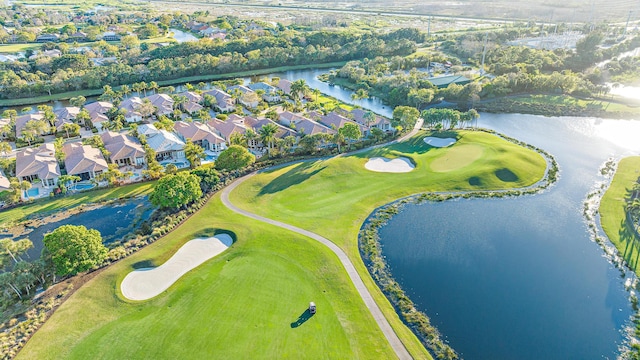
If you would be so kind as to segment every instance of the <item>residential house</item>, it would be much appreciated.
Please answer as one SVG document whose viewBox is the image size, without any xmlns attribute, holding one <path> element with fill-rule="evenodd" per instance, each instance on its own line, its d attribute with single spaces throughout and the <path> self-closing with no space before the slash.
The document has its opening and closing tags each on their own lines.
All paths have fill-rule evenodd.
<svg viewBox="0 0 640 360">
<path fill-rule="evenodd" d="M 143 147 L 139 141 L 135 138 L 126 134 L 117 133 L 110 131 L 106 131 L 100 135 L 106 150 L 110 153 L 109 158 L 112 163 L 116 164 L 120 167 L 127 166 L 131 166 L 142 167 L 145 163 L 145 152 Z"/>
<path fill-rule="evenodd" d="M 179 167 L 184 167 L 188 166 L 184 151 L 185 142 L 183 141 L 174 134 L 163 129 L 159 130 L 152 124 L 146 124 L 138 126 L 137 130 L 138 134 L 145 135 L 147 143 L 156 153 L 156 159 L 165 165 L 170 162 L 174 162 Z"/>
<path fill-rule="evenodd" d="M 276 88 L 264 82 L 259 82 L 248 85 L 248 87 L 254 91 L 263 90 L 265 94 L 261 95 L 264 100 L 271 103 L 274 102 L 281 102 L 281 97 Z"/>
<path fill-rule="evenodd" d="M 142 104 L 142 99 L 136 96 L 123 100 L 120 104 L 120 108 L 126 110 L 125 119 L 129 123 L 142 121 L 142 116 L 137 110 Z"/>
<path fill-rule="evenodd" d="M 43 120 L 44 118 L 44 113 L 42 112 L 36 112 L 38 113 L 27 114 L 20 116 L 19 115 L 16 119 L 16 123 L 15 127 L 16 131 L 16 137 L 19 137 L 18 138 L 22 136 L 22 131 L 27 123 L 28 122 L 32 120 L 36 121 L 39 120 Z"/>
<path fill-rule="evenodd" d="M 226 38 L 227 34 L 223 32 L 219 32 L 206 36 L 209 38 L 215 40 L 219 40 L 224 41 Z"/>
<path fill-rule="evenodd" d="M 107 41 L 118 41 L 121 39 L 120 35 L 117 34 L 113 31 L 106 31 L 108 32 L 104 32 L 100 37 L 102 40 Z"/>
<path fill-rule="evenodd" d="M 369 112 L 362 109 L 352 109 L 351 113 L 355 122 L 370 128 L 377 128 L 386 132 L 390 132 L 394 131 L 389 120 L 379 115 L 375 114 L 373 119 L 368 119 L 366 115 Z"/>
<path fill-rule="evenodd" d="M 77 107 L 65 107 L 55 110 L 54 113 L 56 117 L 55 127 L 57 132 L 62 132 L 64 124 L 73 124 L 77 116 L 81 109 Z"/>
<path fill-rule="evenodd" d="M 207 125 L 199 122 L 193 122 L 189 123 L 181 121 L 174 122 L 174 130 L 182 140 L 185 141 L 190 138 L 193 143 L 200 146 L 206 150 L 211 152 L 218 153 L 226 149 L 225 139 L 217 134 Z"/>
<path fill-rule="evenodd" d="M 85 108 L 89 114 L 91 121 L 93 125 L 98 131 L 102 131 L 105 123 L 109 121 L 108 117 L 106 115 L 107 113 L 114 105 L 108 102 L 99 101 L 92 103 L 85 106 Z"/>
<path fill-rule="evenodd" d="M 194 114 L 198 112 L 204 108 L 201 104 L 203 100 L 203 97 L 195 92 L 188 91 L 178 94 L 178 96 L 182 96 L 186 98 L 187 102 L 181 104 L 180 106 L 182 110 L 189 114 Z"/>
<path fill-rule="evenodd" d="M 255 92 L 249 88 L 243 85 L 236 85 L 227 87 L 227 91 L 232 93 L 238 91 L 239 93 L 238 102 L 245 106 L 245 107 L 253 109 L 257 107 L 260 101 L 260 97 L 255 94 Z"/>
<path fill-rule="evenodd" d="M 278 130 L 275 135 L 275 138 L 282 139 L 288 136 L 296 136 L 298 135 L 296 131 L 290 128 L 281 125 L 269 119 L 260 119 L 259 120 L 255 119 L 255 122 L 251 124 L 252 129 L 259 134 L 260 129 L 264 126 L 268 124 L 272 124 L 276 126 Z"/>
<path fill-rule="evenodd" d="M 47 50 L 38 52 L 32 55 L 27 59 L 32 60 L 42 57 L 47 57 L 54 58 L 59 57 L 63 54 L 60 50 L 56 49 L 51 49 L 53 50 Z"/>
<path fill-rule="evenodd" d="M 42 43 L 47 42 L 55 42 L 59 41 L 60 36 L 57 34 L 42 34 L 36 37 L 36 42 Z"/>
<path fill-rule="evenodd" d="M 75 42 L 73 41 L 82 42 L 87 40 L 87 33 L 85 33 L 81 31 L 77 31 L 69 36 L 68 41 Z"/>
<path fill-rule="evenodd" d="M 36 148 L 30 148 L 20 151 L 16 154 L 16 177 L 21 181 L 29 181 L 35 186 L 41 187 L 45 189 L 50 189 L 57 185 L 57 179 L 61 174 L 59 166 L 55 156 L 55 149 L 53 143 L 46 143 Z"/>
<path fill-rule="evenodd" d="M 156 108 L 156 113 L 158 116 L 163 115 L 169 115 L 173 113 L 173 109 L 174 101 L 172 97 L 166 94 L 155 94 L 144 98 L 149 100 Z"/>
<path fill-rule="evenodd" d="M 309 135 L 314 135 L 319 133 L 328 134 L 335 134 L 336 131 L 328 127 L 313 120 L 308 119 L 304 118 L 294 123 L 292 123 L 291 127 L 296 130 L 298 136 Z"/>
<path fill-rule="evenodd" d="M 235 111 L 236 107 L 235 106 L 235 101 L 232 96 L 225 92 L 221 90 L 217 89 L 213 89 L 202 94 L 210 95 L 215 97 L 216 101 L 215 107 L 218 111 L 223 112 L 230 112 Z"/>
<path fill-rule="evenodd" d="M 291 93 L 291 88 L 292 82 L 286 79 L 280 79 L 276 87 L 283 91 L 286 95 L 290 95 Z"/>
<path fill-rule="evenodd" d="M 279 122 L 285 125 L 290 126 L 302 120 L 307 119 L 305 120 L 310 120 L 302 115 L 288 111 L 282 111 L 278 116 L 278 118 Z"/>
<path fill-rule="evenodd" d="M 96 148 L 76 142 L 71 143 L 66 143 L 63 147 L 63 151 L 65 154 L 65 168 L 68 175 L 74 175 L 80 177 L 81 181 L 85 181 L 94 179 L 102 173 L 108 170 L 108 165 L 100 150 Z"/>
<path fill-rule="evenodd" d="M 230 144 L 231 134 L 236 133 L 243 135 L 247 132 L 247 127 L 243 125 L 233 121 L 223 121 L 216 119 L 214 119 L 206 123 L 208 126 L 214 130 L 223 138 L 224 138 L 227 144 Z"/>
<path fill-rule="evenodd" d="M 337 130 L 343 127 L 347 123 L 352 123 L 358 126 L 363 136 L 367 135 L 370 129 L 366 126 L 358 123 L 339 114 L 335 112 L 332 112 L 320 118 L 319 122 L 328 127 Z"/>
</svg>

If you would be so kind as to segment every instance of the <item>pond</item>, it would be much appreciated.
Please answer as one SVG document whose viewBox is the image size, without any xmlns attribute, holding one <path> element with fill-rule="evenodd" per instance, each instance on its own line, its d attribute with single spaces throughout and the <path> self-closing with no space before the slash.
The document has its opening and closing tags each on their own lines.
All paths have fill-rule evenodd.
<svg viewBox="0 0 640 360">
<path fill-rule="evenodd" d="M 147 198 L 135 198 L 99 207 L 75 214 L 63 219 L 46 223 L 38 226 L 32 229 L 28 228 L 29 233 L 19 236 L 14 239 L 29 238 L 35 246 L 27 252 L 28 260 L 33 260 L 39 258 L 43 247 L 43 239 L 45 234 L 54 230 L 63 225 L 83 225 L 88 228 L 98 230 L 101 234 L 105 244 L 111 243 L 119 240 L 126 235 L 134 231 L 141 222 L 148 219 L 154 209 Z"/>
<path fill-rule="evenodd" d="M 632 311 L 620 272 L 603 255 L 603 250 L 590 239 L 582 212 L 582 205 L 586 195 L 596 182 L 604 180 L 597 170 L 606 159 L 640 152 L 640 122 L 633 121 L 559 117 L 553 118 L 514 114 L 505 115 L 482 114 L 479 124 L 545 149 L 555 156 L 561 168 L 560 180 L 555 186 L 538 195 L 504 199 L 477 199 L 408 205 L 380 231 L 383 251 L 395 277 L 420 310 L 424 311 L 454 349 L 467 359 L 558 359 L 615 358 L 624 339 L 623 329 L 629 322 Z"/>
</svg>

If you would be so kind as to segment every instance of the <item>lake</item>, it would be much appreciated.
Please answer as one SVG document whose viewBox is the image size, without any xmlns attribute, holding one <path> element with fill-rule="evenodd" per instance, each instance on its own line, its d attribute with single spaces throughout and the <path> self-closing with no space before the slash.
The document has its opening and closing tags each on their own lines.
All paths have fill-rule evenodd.
<svg viewBox="0 0 640 360">
<path fill-rule="evenodd" d="M 477 199 L 408 205 L 380 231 L 383 251 L 395 277 L 420 309 L 426 313 L 454 349 L 466 359 L 558 359 L 615 358 L 624 339 L 622 329 L 628 324 L 632 311 L 620 272 L 603 255 L 603 250 L 590 239 L 582 212 L 583 201 L 596 182 L 604 180 L 597 170 L 609 158 L 640 153 L 640 122 L 634 121 L 560 117 L 556 118 L 514 114 L 482 114 L 479 124 L 545 149 L 555 156 L 560 166 L 561 176 L 557 184 L 542 194 L 506 199 Z"/>
</svg>

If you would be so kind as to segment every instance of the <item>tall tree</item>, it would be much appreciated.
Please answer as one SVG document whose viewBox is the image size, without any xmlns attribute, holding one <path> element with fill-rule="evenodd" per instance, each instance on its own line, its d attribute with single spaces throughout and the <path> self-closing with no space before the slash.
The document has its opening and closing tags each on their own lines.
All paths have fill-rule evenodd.
<svg viewBox="0 0 640 360">
<path fill-rule="evenodd" d="M 202 191 L 200 187 L 200 178 L 197 176 L 188 172 L 180 172 L 174 175 L 170 174 L 165 176 L 158 181 L 149 197 L 152 204 L 161 208 L 177 208 L 190 203 L 202 197 Z"/>
<path fill-rule="evenodd" d="M 268 153 L 271 157 L 271 153 L 272 145 L 275 140 L 275 136 L 278 130 L 278 128 L 275 124 L 269 123 L 260 128 L 259 132 L 262 143 L 264 144 L 266 143 L 268 147 Z"/>
<path fill-rule="evenodd" d="M 89 270 L 94 267 L 101 264 L 107 257 L 108 250 L 102 243 L 102 238 L 100 233 L 96 230 L 92 229 L 88 229 L 84 226 L 64 225 L 44 235 L 44 243 L 47 255 L 51 256 L 51 259 L 54 265 L 56 274 L 60 276 L 72 275 Z"/>
<path fill-rule="evenodd" d="M 223 151 L 222 151 L 215 163 L 216 169 L 223 170 L 236 170 L 242 168 L 251 164 L 255 161 L 255 156 L 252 154 L 245 148 L 239 145 L 232 145 Z"/>
<path fill-rule="evenodd" d="M 351 146 L 352 142 L 362 137 L 362 134 L 360 129 L 358 125 L 354 123 L 350 122 L 343 124 L 343 126 L 338 131 L 338 132 L 343 134 L 344 138 L 346 139 L 349 144 L 349 148 L 351 148 Z"/>
<path fill-rule="evenodd" d="M 202 160 L 206 157 L 204 149 L 198 145 L 193 143 L 191 139 L 187 139 L 184 149 L 186 159 L 190 162 L 190 168 L 192 169 L 200 165 Z"/>
</svg>

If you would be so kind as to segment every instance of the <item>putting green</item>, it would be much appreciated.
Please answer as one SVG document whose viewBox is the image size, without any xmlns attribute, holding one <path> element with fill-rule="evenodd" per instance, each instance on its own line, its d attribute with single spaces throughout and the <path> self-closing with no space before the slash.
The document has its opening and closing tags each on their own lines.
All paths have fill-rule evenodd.
<svg viewBox="0 0 640 360">
<path fill-rule="evenodd" d="M 442 150 L 443 154 L 433 160 L 430 165 L 431 169 L 436 172 L 447 172 L 460 169 L 469 165 L 479 159 L 483 155 L 485 148 L 477 144 L 461 144 L 459 145 L 454 145 L 449 149 L 445 148 Z"/>
</svg>

